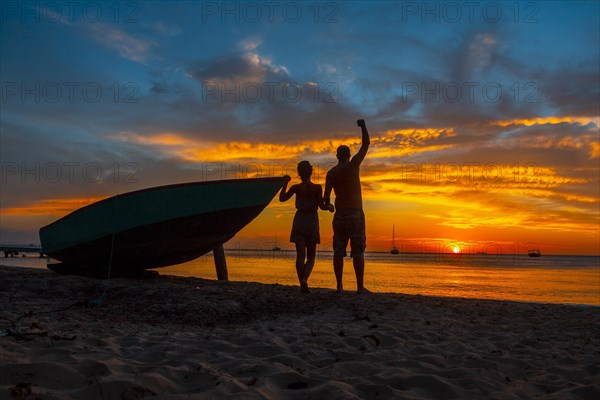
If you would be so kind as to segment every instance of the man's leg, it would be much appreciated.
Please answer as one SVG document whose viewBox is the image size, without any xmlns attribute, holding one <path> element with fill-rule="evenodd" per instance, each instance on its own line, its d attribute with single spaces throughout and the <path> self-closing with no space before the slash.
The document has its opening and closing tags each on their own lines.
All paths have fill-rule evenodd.
<svg viewBox="0 0 600 400">
<path fill-rule="evenodd" d="M 364 253 L 360 253 L 353 256 L 353 264 L 355 272 L 357 284 L 357 292 L 361 292 L 365 291 L 364 284 Z"/>
<path fill-rule="evenodd" d="M 351 255 L 353 259 L 353 264 L 355 272 L 357 284 L 357 293 L 368 293 L 369 291 L 365 289 L 364 284 L 364 268 L 365 270 L 364 254 L 366 247 L 366 239 L 365 218 L 363 210 L 357 210 L 353 216 L 350 229 L 351 231 L 351 237 L 350 241 L 351 245 Z"/>
<path fill-rule="evenodd" d="M 344 257 L 346 254 L 346 249 L 349 238 L 346 233 L 343 219 L 338 215 L 339 211 L 334 215 L 333 222 L 333 230 L 334 234 L 333 239 L 333 248 L 334 252 L 333 259 L 333 264 L 337 285 L 337 292 L 343 292 L 343 286 L 342 282 L 343 272 Z"/>
<path fill-rule="evenodd" d="M 343 254 L 334 253 L 333 263 L 334 265 L 334 270 L 337 283 L 337 291 L 342 293 L 343 289 L 342 279 L 343 273 L 343 265 L 344 261 L 343 258 Z"/>
</svg>

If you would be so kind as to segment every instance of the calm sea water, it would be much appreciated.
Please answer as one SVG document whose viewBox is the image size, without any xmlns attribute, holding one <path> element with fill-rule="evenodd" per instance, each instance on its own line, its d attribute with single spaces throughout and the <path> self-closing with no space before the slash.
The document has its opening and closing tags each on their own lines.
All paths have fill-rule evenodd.
<svg viewBox="0 0 600 400">
<path fill-rule="evenodd" d="M 532 258 L 525 255 L 425 254 L 412 254 L 366 253 L 365 286 L 373 291 L 413 294 L 555 303 L 600 305 L 600 256 L 564 256 L 544 255 L 539 258 Z M 294 265 L 295 255 L 294 251 L 245 251 L 227 250 L 226 254 L 230 280 L 298 285 Z M 166 274 L 216 279 L 213 257 L 210 253 L 191 262 L 160 269 L 161 274 Z M 311 287 L 336 288 L 330 252 L 318 252 L 315 267 L 309 281 Z M 0 264 L 40 268 L 46 268 L 47 259 L 38 259 L 33 254 L 25 258 L 1 258 Z M 345 258 L 344 284 L 345 290 L 354 290 L 356 282 L 351 259 Z"/>
</svg>

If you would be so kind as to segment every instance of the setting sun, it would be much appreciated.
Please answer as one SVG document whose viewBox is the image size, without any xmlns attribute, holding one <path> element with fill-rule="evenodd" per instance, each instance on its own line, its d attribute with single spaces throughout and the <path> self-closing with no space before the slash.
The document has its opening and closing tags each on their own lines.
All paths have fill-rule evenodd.
<svg viewBox="0 0 600 400">
<path fill-rule="evenodd" d="M 459 246 L 454 246 L 453 251 L 456 255 L 456 253 L 460 253 L 461 250 Z"/>
</svg>

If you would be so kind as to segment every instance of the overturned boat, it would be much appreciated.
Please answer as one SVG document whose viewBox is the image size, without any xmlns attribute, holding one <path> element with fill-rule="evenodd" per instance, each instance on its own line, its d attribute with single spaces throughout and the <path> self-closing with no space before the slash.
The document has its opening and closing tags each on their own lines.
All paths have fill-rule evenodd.
<svg viewBox="0 0 600 400">
<path fill-rule="evenodd" d="M 99 276 L 105 274 L 110 265 L 112 275 L 121 275 L 125 273 L 168 266 L 193 260 L 215 249 L 222 249 L 222 245 L 260 214 L 283 185 L 283 177 L 269 178 L 241 179 L 185 183 L 149 188 L 118 195 L 85 206 L 40 229 L 40 237 L 43 253 L 63 263 L 48 266 L 57 272 Z"/>
</svg>

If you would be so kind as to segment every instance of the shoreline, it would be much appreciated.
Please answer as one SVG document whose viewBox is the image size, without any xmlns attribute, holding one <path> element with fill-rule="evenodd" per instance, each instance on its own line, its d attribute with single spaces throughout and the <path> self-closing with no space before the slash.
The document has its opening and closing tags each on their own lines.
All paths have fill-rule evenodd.
<svg viewBox="0 0 600 400">
<path fill-rule="evenodd" d="M 365 276 L 367 288 L 378 293 L 393 293 L 457 298 L 492 299 L 504 301 L 530 302 L 544 304 L 567 304 L 600 306 L 600 270 L 595 266 L 586 266 L 587 261 L 573 263 L 562 266 L 549 265 L 513 266 L 471 264 L 467 263 L 438 265 L 429 263 L 410 264 L 411 263 L 370 262 Z M 229 257 L 228 261 L 230 281 L 259 282 L 269 284 L 298 285 L 292 261 L 279 257 L 266 259 Z M 177 276 L 196 277 L 212 280 L 216 278 L 214 262 L 211 257 L 203 257 L 194 261 L 155 270 L 161 274 Z M 312 288 L 336 288 L 335 278 L 329 261 L 317 260 L 309 284 Z M 24 259 L 19 258 L 4 263 L 11 266 L 29 267 L 47 270 L 46 259 Z M 344 269 L 344 281 L 348 283 L 347 289 L 353 289 L 355 280 L 354 273 L 350 266 Z"/>
<path fill-rule="evenodd" d="M 499 299 L 493 298 L 468 297 L 419 294 L 395 292 L 377 291 L 372 294 L 383 295 L 418 296 L 435 299 L 446 299 L 450 300 L 455 299 L 461 299 L 483 301 L 510 302 L 539 305 L 560 305 L 587 308 L 585 307 L 600 308 L 600 304 L 576 303 L 569 303 L 549 302 L 529 300 Z M 199 277 L 171 274 L 161 274 L 161 268 L 157 269 L 152 269 L 147 271 L 154 271 L 158 272 L 160 277 L 166 277 L 198 279 L 209 282 L 219 282 L 218 280 Z M 299 285 L 290 285 L 283 283 L 267 283 L 255 281 L 234 280 L 230 279 L 227 283 L 254 283 L 267 286 L 283 286 L 299 288 Z M 45 271 L 51 271 L 46 268 L 4 265 L 0 263 L 0 268 L 33 269 Z M 320 287 L 311 287 L 310 290 L 319 290 L 335 292 L 336 289 Z M 100 283 L 106 281 L 106 279 L 100 278 L 92 278 L 92 280 Z M 355 294 L 355 290 L 344 290 L 344 294 Z M 111 281 L 119 278 L 112 278 L 108 281 Z M 143 281 L 151 278 L 139 279 Z"/>
<path fill-rule="evenodd" d="M 193 395 L 203 398 L 241 397 L 246 398 L 500 398 L 598 398 L 600 391 L 600 308 L 594 306 L 426 296 L 388 293 L 361 295 L 348 291 L 340 295 L 333 290 L 317 288 L 307 295 L 299 294 L 297 286 L 248 282 L 220 282 L 197 278 L 162 275 L 148 279 L 110 279 L 106 295 L 96 307 L 78 301 L 99 299 L 107 281 L 73 276 L 63 276 L 41 269 L 0 266 L 0 299 L 6 306 L 0 312 L 0 331 L 18 333 L 0 337 L 0 358 L 6 372 L 0 377 L 0 394 L 16 397 L 67 398 L 181 398 Z"/>
</svg>

